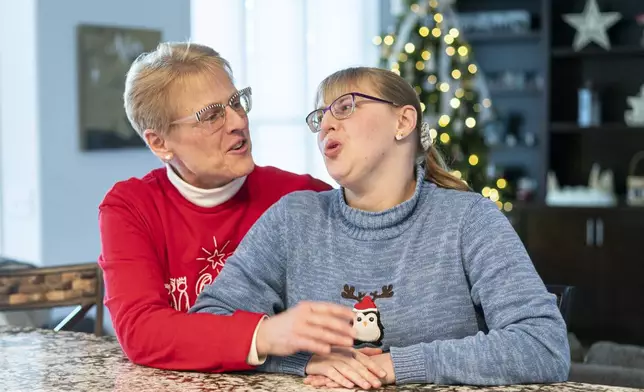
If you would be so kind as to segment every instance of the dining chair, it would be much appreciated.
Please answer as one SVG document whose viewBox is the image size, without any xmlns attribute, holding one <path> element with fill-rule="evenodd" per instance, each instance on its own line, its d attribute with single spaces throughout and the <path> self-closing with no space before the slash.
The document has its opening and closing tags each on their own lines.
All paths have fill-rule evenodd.
<svg viewBox="0 0 644 392">
<path fill-rule="evenodd" d="M 573 298 L 574 292 L 574 286 L 565 285 L 547 284 L 546 287 L 549 292 L 557 296 L 557 304 L 561 314 L 563 318 L 567 325 L 569 324 L 569 321 Z"/>
</svg>

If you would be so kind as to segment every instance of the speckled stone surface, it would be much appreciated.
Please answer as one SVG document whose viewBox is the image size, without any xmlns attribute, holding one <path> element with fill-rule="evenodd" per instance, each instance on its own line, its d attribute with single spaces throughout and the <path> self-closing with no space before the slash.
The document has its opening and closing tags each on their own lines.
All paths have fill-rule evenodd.
<svg viewBox="0 0 644 392">
<path fill-rule="evenodd" d="M 115 338 L 78 333 L 0 327 L 0 391 L 14 392 L 31 391 L 232 391 L 276 391 L 285 392 L 318 390 L 304 385 L 301 378 L 280 375 L 258 374 L 212 374 L 164 371 L 134 365 L 124 356 Z M 572 383 L 547 385 L 528 385 L 486 388 L 426 385 L 390 386 L 382 389 L 389 391 L 447 391 L 451 392 L 478 391 L 516 392 L 523 391 L 557 391 L 566 392 L 589 391 L 635 391 L 630 389 Z"/>
</svg>

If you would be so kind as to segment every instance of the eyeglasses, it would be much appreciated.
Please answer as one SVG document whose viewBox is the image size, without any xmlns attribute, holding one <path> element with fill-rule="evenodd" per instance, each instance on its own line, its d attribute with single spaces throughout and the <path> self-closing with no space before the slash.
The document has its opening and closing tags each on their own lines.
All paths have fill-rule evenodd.
<svg viewBox="0 0 644 392">
<path fill-rule="evenodd" d="M 322 120 L 326 112 L 330 111 L 334 118 L 340 120 L 348 118 L 355 111 L 356 105 L 356 97 L 360 97 L 383 103 L 389 104 L 395 106 L 401 106 L 396 103 L 372 96 L 356 92 L 352 92 L 343 95 L 334 100 L 330 105 L 325 108 L 318 109 L 313 111 L 306 116 L 306 121 L 311 131 L 314 133 L 320 132 Z"/>
<path fill-rule="evenodd" d="M 217 103 L 211 104 L 198 111 L 192 115 L 173 121 L 170 125 L 180 124 L 198 123 L 207 125 L 213 132 L 221 128 L 225 124 L 226 118 L 226 107 L 229 106 L 242 116 L 246 116 L 250 111 L 252 107 L 252 91 L 251 87 L 247 87 L 236 92 L 231 96 L 226 104 Z"/>
</svg>

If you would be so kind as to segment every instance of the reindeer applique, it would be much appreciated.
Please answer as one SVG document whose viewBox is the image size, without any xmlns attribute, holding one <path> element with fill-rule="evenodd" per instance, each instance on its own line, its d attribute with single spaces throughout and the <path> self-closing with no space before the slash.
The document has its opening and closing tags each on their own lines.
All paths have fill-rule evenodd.
<svg viewBox="0 0 644 392">
<path fill-rule="evenodd" d="M 392 285 L 382 286 L 382 291 L 379 295 L 378 291 L 372 292 L 367 297 L 366 293 L 360 292 L 356 295 L 354 286 L 345 285 L 341 296 L 346 299 L 352 299 L 358 302 L 353 309 L 355 316 L 353 322 L 353 327 L 356 331 L 357 335 L 354 344 L 357 348 L 372 345 L 378 347 L 382 345 L 382 340 L 384 336 L 384 327 L 381 321 L 380 313 L 375 303 L 375 299 L 393 297 L 394 294 Z"/>
</svg>

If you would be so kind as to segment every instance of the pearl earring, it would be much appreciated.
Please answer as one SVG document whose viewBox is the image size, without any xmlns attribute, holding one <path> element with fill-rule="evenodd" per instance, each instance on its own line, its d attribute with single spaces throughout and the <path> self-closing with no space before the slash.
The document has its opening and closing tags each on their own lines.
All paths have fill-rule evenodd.
<svg viewBox="0 0 644 392">
<path fill-rule="evenodd" d="M 167 154 L 165 157 L 165 161 L 170 161 L 173 157 L 173 155 L 171 154 Z"/>
<path fill-rule="evenodd" d="M 403 139 L 404 136 L 402 132 L 398 132 L 395 137 L 395 139 L 399 141 Z"/>
</svg>

